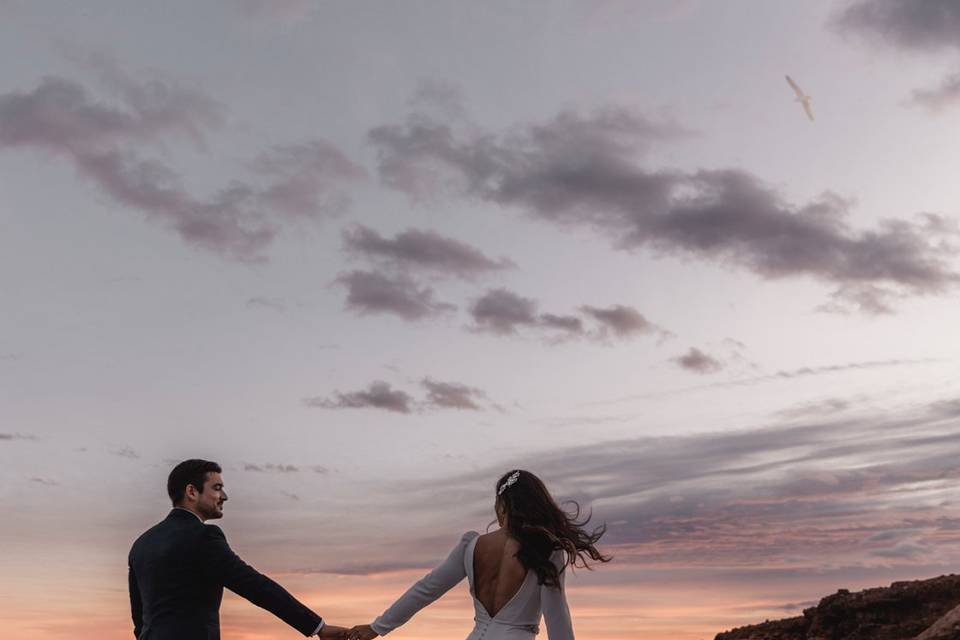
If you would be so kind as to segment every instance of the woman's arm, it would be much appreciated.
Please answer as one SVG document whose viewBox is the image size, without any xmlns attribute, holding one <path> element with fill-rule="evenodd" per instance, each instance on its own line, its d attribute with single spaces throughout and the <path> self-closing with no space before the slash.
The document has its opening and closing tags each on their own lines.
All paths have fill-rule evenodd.
<svg viewBox="0 0 960 640">
<path fill-rule="evenodd" d="M 439 598 L 466 577 L 465 560 L 465 550 L 470 541 L 478 535 L 475 531 L 464 534 L 455 548 L 451 551 L 446 560 L 412 586 L 392 605 L 369 626 L 379 635 L 384 635 L 405 623 L 419 611 Z"/>
<path fill-rule="evenodd" d="M 559 583 L 557 587 L 540 586 L 541 606 L 549 640 L 574 640 L 574 634 L 569 610 L 565 594 L 565 566 L 560 566 Z M 561 564 L 563 559 L 558 559 L 554 564 Z"/>
</svg>

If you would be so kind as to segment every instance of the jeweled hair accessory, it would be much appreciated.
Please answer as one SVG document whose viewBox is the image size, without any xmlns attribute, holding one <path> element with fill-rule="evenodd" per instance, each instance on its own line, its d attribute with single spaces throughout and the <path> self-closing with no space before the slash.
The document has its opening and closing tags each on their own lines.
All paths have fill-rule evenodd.
<svg viewBox="0 0 960 640">
<path fill-rule="evenodd" d="M 521 471 L 517 470 L 507 478 L 507 480 L 502 484 L 498 490 L 498 496 L 502 494 L 508 487 L 514 484 L 518 481 Z"/>
</svg>

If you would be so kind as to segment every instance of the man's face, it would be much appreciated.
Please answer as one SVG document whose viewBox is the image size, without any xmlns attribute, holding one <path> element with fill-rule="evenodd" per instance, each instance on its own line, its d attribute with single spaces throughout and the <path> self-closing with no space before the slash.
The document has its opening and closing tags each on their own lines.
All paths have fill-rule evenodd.
<svg viewBox="0 0 960 640">
<path fill-rule="evenodd" d="M 220 473 L 208 472 L 206 478 L 202 493 L 197 494 L 197 500 L 196 509 L 202 515 L 204 519 L 218 519 L 223 517 L 223 504 L 228 498 L 224 490 L 223 480 Z"/>
</svg>

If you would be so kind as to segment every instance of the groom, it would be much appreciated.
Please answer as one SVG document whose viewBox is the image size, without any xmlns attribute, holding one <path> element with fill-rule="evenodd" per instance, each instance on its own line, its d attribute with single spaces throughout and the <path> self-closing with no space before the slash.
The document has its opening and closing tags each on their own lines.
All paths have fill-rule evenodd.
<svg viewBox="0 0 960 640">
<path fill-rule="evenodd" d="M 174 508 L 163 521 L 149 529 L 135 541 L 129 555 L 129 588 L 135 637 L 141 640 L 220 640 L 219 609 L 224 587 L 269 611 L 304 635 L 325 638 L 342 638 L 345 628 L 325 624 L 321 618 L 276 583 L 249 566 L 231 550 L 221 529 L 214 525 L 206 525 L 204 521 L 223 518 L 223 504 L 227 501 L 220 466 L 214 462 L 193 459 L 180 462 L 171 472 L 168 479 L 168 492 Z"/>
</svg>

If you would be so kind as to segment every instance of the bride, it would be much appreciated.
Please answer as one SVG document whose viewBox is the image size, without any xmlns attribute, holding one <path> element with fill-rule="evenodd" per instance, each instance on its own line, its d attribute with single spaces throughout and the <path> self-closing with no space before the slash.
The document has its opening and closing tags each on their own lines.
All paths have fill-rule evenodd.
<svg viewBox="0 0 960 640">
<path fill-rule="evenodd" d="M 461 581 L 467 577 L 475 611 L 475 627 L 466 640 L 532 640 L 538 632 L 541 615 L 545 619 L 549 640 L 573 640 L 574 636 L 564 590 L 565 569 L 579 561 L 588 568 L 587 555 L 594 561 L 607 562 L 611 559 L 601 554 L 595 545 L 607 528 L 603 525 L 588 534 L 583 528 L 590 518 L 578 523 L 579 505 L 572 517 L 559 508 L 540 479 L 530 472 L 516 470 L 504 475 L 496 484 L 495 510 L 500 529 L 483 535 L 475 531 L 466 532 L 444 562 L 416 583 L 371 624 L 354 627 L 347 634 L 348 640 L 371 640 L 379 635 L 384 635 L 402 625 Z"/>
</svg>

